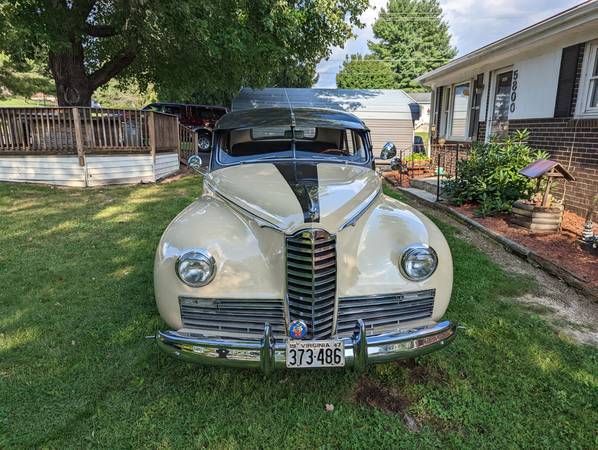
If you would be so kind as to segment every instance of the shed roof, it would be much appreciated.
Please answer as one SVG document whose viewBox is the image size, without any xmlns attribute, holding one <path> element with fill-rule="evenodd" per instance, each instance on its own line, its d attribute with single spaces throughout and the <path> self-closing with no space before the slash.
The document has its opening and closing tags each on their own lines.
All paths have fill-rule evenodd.
<svg viewBox="0 0 598 450">
<path fill-rule="evenodd" d="M 415 102 L 420 103 L 431 103 L 431 92 L 407 92 L 407 95 L 412 98 Z"/>
<path fill-rule="evenodd" d="M 359 89 L 282 88 L 271 88 L 261 89 L 243 88 L 233 100 L 232 105 L 232 111 L 266 107 L 287 107 L 290 103 L 293 108 L 304 107 L 334 109 L 351 112 L 361 119 L 394 119 L 415 120 L 419 115 L 419 105 L 402 90 L 383 89 L 379 90 Z"/>
</svg>

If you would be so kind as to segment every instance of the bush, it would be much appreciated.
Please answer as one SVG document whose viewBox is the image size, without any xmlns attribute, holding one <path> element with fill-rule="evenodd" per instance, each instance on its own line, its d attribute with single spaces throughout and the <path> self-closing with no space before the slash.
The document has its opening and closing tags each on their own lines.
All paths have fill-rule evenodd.
<svg viewBox="0 0 598 450">
<path fill-rule="evenodd" d="M 459 179 L 447 180 L 444 185 L 444 190 L 454 204 L 475 203 L 479 204 L 479 212 L 482 216 L 498 212 L 510 212 L 513 202 L 520 199 L 531 199 L 534 194 L 537 182 L 519 174 L 518 171 L 537 159 L 546 159 L 550 156 L 545 152 L 532 149 L 527 144 L 529 133 L 526 129 L 515 133 L 502 141 L 493 140 L 487 144 L 478 144 L 473 146 L 468 159 L 457 162 Z"/>
<path fill-rule="evenodd" d="M 408 162 L 415 161 L 426 161 L 431 159 L 425 154 L 423 153 L 412 153 L 412 154 L 404 158 L 405 161 L 410 161 Z"/>
</svg>

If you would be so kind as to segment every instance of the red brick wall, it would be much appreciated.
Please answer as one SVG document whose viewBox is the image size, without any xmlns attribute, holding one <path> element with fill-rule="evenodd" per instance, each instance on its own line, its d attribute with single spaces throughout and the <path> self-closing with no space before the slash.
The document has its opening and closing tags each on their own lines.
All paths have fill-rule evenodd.
<svg viewBox="0 0 598 450">
<path fill-rule="evenodd" d="M 535 148 L 545 150 L 550 154 L 552 159 L 558 161 L 567 169 L 571 160 L 570 170 L 575 177 L 577 181 L 567 183 L 564 204 L 566 208 L 581 215 L 585 215 L 593 197 L 598 194 L 598 119 L 582 119 L 578 120 L 565 118 L 550 118 L 546 119 L 509 120 L 509 132 L 519 129 L 528 129 L 530 133 L 529 144 Z M 563 191 L 563 182 L 560 182 L 554 191 L 556 197 L 561 198 Z"/>
</svg>

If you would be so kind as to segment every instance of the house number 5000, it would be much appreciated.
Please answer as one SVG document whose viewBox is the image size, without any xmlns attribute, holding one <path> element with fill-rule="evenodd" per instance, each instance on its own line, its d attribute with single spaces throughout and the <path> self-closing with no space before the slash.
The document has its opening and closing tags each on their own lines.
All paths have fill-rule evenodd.
<svg viewBox="0 0 598 450">
<path fill-rule="evenodd" d="M 513 73 L 513 78 L 511 90 L 511 97 L 510 112 L 514 112 L 516 107 L 515 103 L 517 96 L 517 88 L 518 70 L 514 70 Z"/>
</svg>

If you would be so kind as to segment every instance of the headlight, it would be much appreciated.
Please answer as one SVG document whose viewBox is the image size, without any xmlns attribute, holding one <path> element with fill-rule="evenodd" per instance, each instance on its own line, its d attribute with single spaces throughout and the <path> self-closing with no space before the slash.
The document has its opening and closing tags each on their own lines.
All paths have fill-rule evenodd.
<svg viewBox="0 0 598 450">
<path fill-rule="evenodd" d="M 176 263 L 176 272 L 181 281 L 190 286 L 195 287 L 201 287 L 207 285 L 214 277 L 216 270 L 214 258 L 206 251 L 200 250 L 195 250 L 183 254 L 178 259 Z"/>
<path fill-rule="evenodd" d="M 432 248 L 422 245 L 414 245 L 407 248 L 402 255 L 400 263 L 400 270 L 404 277 L 413 281 L 421 281 L 431 276 L 436 269 L 438 260 L 436 253 Z"/>
</svg>

